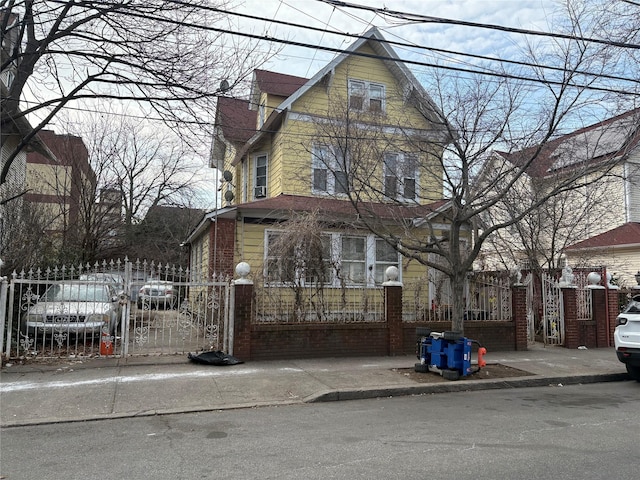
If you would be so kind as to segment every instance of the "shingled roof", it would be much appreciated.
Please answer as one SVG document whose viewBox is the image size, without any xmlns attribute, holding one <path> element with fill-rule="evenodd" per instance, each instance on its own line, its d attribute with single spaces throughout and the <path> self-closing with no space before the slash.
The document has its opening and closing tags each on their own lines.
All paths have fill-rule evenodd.
<svg viewBox="0 0 640 480">
<path fill-rule="evenodd" d="M 228 97 L 219 97 L 216 116 L 216 123 L 222 130 L 225 139 L 233 143 L 245 143 L 255 134 L 256 130 L 257 112 L 250 109 L 250 101 Z"/>
<path fill-rule="evenodd" d="M 527 175 L 540 178 L 554 174 L 588 162 L 597 162 L 617 157 L 636 147 L 640 141 L 640 108 L 638 108 L 575 131 L 548 142 L 544 145 L 527 170 Z M 535 146 L 520 151 L 511 153 L 503 152 L 498 152 L 504 159 L 517 166 L 523 165 L 531 159 L 539 147 Z"/>
<path fill-rule="evenodd" d="M 285 74 L 269 71 L 256 69 L 254 72 L 254 81 L 259 91 L 272 95 L 275 95 L 283 97 L 288 97 L 292 94 L 308 81 L 307 78 Z"/>
<path fill-rule="evenodd" d="M 237 210 L 244 213 L 253 212 L 264 212 L 261 214 L 278 216 L 278 212 L 287 215 L 292 211 L 309 212 L 317 210 L 327 215 L 347 216 L 365 212 L 369 212 L 379 218 L 384 219 L 394 219 L 403 218 L 407 219 L 422 218 L 437 213 L 447 203 L 446 199 L 426 205 L 403 205 L 367 202 L 362 202 L 358 211 L 350 201 L 326 197 L 313 197 L 294 195 L 282 194 L 277 196 L 258 200 L 238 205 Z"/>
<path fill-rule="evenodd" d="M 616 228 L 574 244 L 568 247 L 567 250 L 577 250 L 628 245 L 640 245 L 640 223 L 634 222 L 628 222 Z"/>
</svg>

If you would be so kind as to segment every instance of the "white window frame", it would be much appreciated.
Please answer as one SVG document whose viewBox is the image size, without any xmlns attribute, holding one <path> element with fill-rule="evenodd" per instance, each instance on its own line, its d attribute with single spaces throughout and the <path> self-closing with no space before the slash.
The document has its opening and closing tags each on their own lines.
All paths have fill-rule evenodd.
<svg viewBox="0 0 640 480">
<path fill-rule="evenodd" d="M 263 152 L 253 155 L 253 189 L 251 197 L 254 199 L 263 198 L 267 197 L 268 189 L 268 178 L 269 162 L 269 158 L 268 154 Z M 258 177 L 258 170 L 259 168 L 258 163 L 260 158 L 264 158 L 265 164 L 264 163 L 265 174 Z M 264 195 L 256 195 L 259 187 L 263 187 Z M 264 178 L 264 186 L 261 181 L 259 185 L 259 178 L 261 179 Z"/>
<path fill-rule="evenodd" d="M 384 113 L 386 110 L 386 87 L 382 84 L 359 79 L 348 79 L 348 104 L 349 108 L 361 111 L 365 111 L 375 113 Z M 362 92 L 362 100 L 361 105 L 354 105 L 355 98 L 359 98 L 361 96 L 353 94 L 358 90 Z M 380 109 L 372 108 L 372 101 L 376 100 L 380 100 Z M 374 94 L 375 90 L 381 92 L 379 96 Z"/>
<path fill-rule="evenodd" d="M 413 153 L 407 153 L 391 152 L 384 155 L 383 168 L 383 189 L 385 196 L 398 200 L 416 200 L 419 194 L 419 186 L 418 155 Z M 389 192 L 388 183 L 393 181 L 395 192 Z M 411 188 L 406 188 L 409 184 L 408 180 L 413 181 L 413 191 L 410 192 Z M 391 166 L 391 159 L 395 159 L 393 169 Z M 407 195 L 410 193 L 414 195 Z"/>
<path fill-rule="evenodd" d="M 344 174 L 347 190 L 349 189 L 349 171 L 350 165 L 348 159 L 343 163 L 346 171 L 342 169 L 343 165 L 339 165 L 342 160 L 337 159 L 341 156 L 338 148 L 326 145 L 314 145 L 312 151 L 311 174 L 311 188 L 313 194 L 324 195 L 346 195 L 349 191 L 342 191 L 336 187 L 340 186 L 337 176 L 338 172 Z M 317 188 L 316 181 L 316 176 L 317 172 L 324 172 L 325 178 L 324 177 L 325 189 Z"/>
<path fill-rule="evenodd" d="M 328 288 L 340 288 L 344 286 L 348 288 L 374 288 L 380 286 L 385 281 L 384 276 L 386 269 L 390 266 L 396 266 L 399 271 L 399 281 L 402 281 L 402 256 L 397 252 L 397 262 L 391 262 L 387 259 L 376 258 L 376 243 L 386 241 L 372 234 L 345 233 L 339 232 L 322 232 L 321 235 L 328 237 L 330 241 L 330 254 L 331 258 L 326 260 L 330 264 L 331 274 L 323 285 Z M 269 265 L 279 264 L 278 258 L 269 254 L 269 238 L 277 236 L 283 230 L 267 229 L 264 234 L 264 273 L 265 283 L 277 286 L 283 286 L 289 283 L 282 280 L 280 274 L 275 276 L 269 272 Z M 364 260 L 355 259 L 343 260 L 343 242 L 344 238 L 362 239 L 364 243 Z M 359 262 L 363 263 L 363 281 L 356 281 L 345 274 L 343 267 L 347 262 L 355 264 Z M 306 284 L 303 270 L 295 273 L 296 281 Z"/>
</svg>

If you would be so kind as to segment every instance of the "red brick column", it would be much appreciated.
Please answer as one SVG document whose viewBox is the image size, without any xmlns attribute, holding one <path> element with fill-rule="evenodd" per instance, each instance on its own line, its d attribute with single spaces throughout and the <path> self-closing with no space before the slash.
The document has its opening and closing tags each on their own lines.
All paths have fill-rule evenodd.
<svg viewBox="0 0 640 480">
<path fill-rule="evenodd" d="M 217 217 L 215 223 L 210 226 L 209 233 L 209 272 L 224 275 L 233 276 L 234 270 L 234 257 L 236 221 L 233 219 L 226 219 Z"/>
<path fill-rule="evenodd" d="M 564 326 L 565 333 L 564 346 L 570 349 L 577 349 L 580 344 L 580 334 L 578 322 L 577 301 L 577 289 L 574 287 L 566 287 L 561 289 L 563 298 Z"/>
<path fill-rule="evenodd" d="M 606 291 L 604 287 L 598 286 L 590 287 L 592 303 L 592 318 L 596 323 L 596 347 L 600 348 L 608 346 L 608 329 L 606 297 Z"/>
<path fill-rule="evenodd" d="M 234 302 L 233 307 L 234 315 L 233 348 L 233 355 L 241 360 L 247 361 L 251 359 L 251 331 L 253 312 L 253 305 L 254 287 L 252 283 L 235 283 L 232 287 L 234 290 Z"/>
<path fill-rule="evenodd" d="M 403 355 L 403 332 L 402 309 L 402 285 L 397 282 L 385 282 L 384 287 L 385 309 L 385 313 L 388 330 L 389 346 L 388 352 L 390 356 Z"/>
<path fill-rule="evenodd" d="M 515 351 L 523 351 L 528 349 L 528 327 L 527 316 L 526 293 L 526 286 L 522 285 L 514 285 L 512 288 L 512 315 L 514 326 Z"/>
<path fill-rule="evenodd" d="M 613 334 L 615 329 L 616 323 L 616 316 L 620 313 L 619 304 L 619 288 L 607 288 L 608 308 L 607 323 L 606 327 L 608 332 L 608 347 L 614 346 Z"/>
</svg>

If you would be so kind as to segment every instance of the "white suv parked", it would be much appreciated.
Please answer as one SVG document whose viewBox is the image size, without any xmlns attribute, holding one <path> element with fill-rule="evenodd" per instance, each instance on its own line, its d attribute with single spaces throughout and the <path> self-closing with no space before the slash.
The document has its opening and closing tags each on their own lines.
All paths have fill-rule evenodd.
<svg viewBox="0 0 640 480">
<path fill-rule="evenodd" d="M 617 356 L 620 361 L 625 363 L 627 371 L 631 377 L 640 382 L 640 294 L 633 296 L 631 301 L 618 316 L 614 333 L 614 342 Z"/>
</svg>

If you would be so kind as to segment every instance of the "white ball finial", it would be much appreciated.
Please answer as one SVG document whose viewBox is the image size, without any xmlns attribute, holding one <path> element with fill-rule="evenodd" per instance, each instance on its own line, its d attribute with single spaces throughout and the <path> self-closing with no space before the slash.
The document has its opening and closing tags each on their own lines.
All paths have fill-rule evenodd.
<svg viewBox="0 0 640 480">
<path fill-rule="evenodd" d="M 242 262 L 238 263 L 235 270 L 237 275 L 241 278 L 235 280 L 235 284 L 249 284 L 253 283 L 247 278 L 251 270 L 250 265 L 246 262 Z"/>
<path fill-rule="evenodd" d="M 391 281 L 394 282 L 398 280 L 399 276 L 399 272 L 398 268 L 394 266 L 389 266 L 385 271 L 385 277 L 387 281 Z"/>
</svg>

